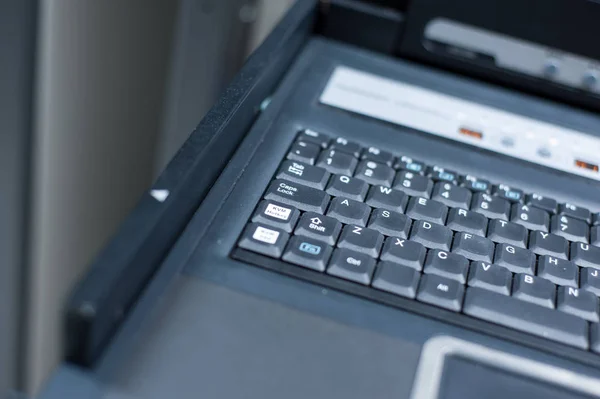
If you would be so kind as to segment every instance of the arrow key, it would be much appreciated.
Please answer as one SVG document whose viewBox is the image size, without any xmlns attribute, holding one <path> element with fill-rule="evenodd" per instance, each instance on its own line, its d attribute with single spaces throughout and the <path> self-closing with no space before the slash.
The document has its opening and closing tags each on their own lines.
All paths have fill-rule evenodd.
<svg viewBox="0 0 600 399">
<path fill-rule="evenodd" d="M 330 245 L 334 245 L 340 233 L 342 225 L 336 219 L 318 214 L 313 212 L 307 212 L 302 215 L 299 221 L 294 234 L 303 236 L 318 240 Z"/>
<path fill-rule="evenodd" d="M 570 241 L 588 243 L 588 232 L 589 228 L 586 222 L 568 217 L 563 215 L 554 215 L 551 220 L 551 228 L 550 232 L 559 236 L 561 236 Z"/>
</svg>

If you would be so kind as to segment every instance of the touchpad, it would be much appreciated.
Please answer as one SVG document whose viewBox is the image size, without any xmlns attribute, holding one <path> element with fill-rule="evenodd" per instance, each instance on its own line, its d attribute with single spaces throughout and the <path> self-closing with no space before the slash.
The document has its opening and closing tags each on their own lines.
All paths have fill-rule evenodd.
<svg viewBox="0 0 600 399">
<path fill-rule="evenodd" d="M 556 399 L 586 399 L 597 398 L 600 391 L 600 379 L 588 375 L 498 350 L 471 342 L 448 336 L 438 336 L 427 341 L 422 351 L 410 399 L 528 399 L 533 398 Z"/>
<path fill-rule="evenodd" d="M 498 399 L 529 399 L 533 398 L 556 399 L 582 399 L 593 398 L 591 396 L 569 390 L 559 386 L 519 375 L 461 358 L 451 356 L 446 359 L 439 392 L 438 399 L 460 399 L 475 398 Z"/>
</svg>

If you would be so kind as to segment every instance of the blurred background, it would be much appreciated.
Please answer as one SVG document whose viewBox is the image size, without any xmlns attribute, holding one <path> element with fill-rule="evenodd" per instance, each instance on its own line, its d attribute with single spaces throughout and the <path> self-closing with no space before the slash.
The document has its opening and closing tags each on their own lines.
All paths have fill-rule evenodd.
<svg viewBox="0 0 600 399">
<path fill-rule="evenodd" d="M 0 48 L 4 57 L 0 66 L 0 207 L 5 214 L 0 229 L 0 260 L 2 264 L 0 279 L 0 397 L 8 390 L 19 389 L 34 395 L 62 356 L 62 306 L 67 295 L 92 259 L 191 132 L 248 56 L 260 43 L 291 4 L 293 0 L 0 0 Z"/>
</svg>

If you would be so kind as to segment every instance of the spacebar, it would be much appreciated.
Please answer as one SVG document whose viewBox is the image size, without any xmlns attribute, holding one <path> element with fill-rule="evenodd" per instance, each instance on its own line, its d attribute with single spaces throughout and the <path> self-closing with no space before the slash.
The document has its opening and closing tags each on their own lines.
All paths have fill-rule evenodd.
<svg viewBox="0 0 600 399">
<path fill-rule="evenodd" d="M 585 320 L 562 312 L 519 300 L 511 297 L 492 292 L 479 288 L 472 287 L 467 289 L 463 310 L 468 315 L 556 341 L 588 350 L 589 345 L 588 324 Z"/>
</svg>

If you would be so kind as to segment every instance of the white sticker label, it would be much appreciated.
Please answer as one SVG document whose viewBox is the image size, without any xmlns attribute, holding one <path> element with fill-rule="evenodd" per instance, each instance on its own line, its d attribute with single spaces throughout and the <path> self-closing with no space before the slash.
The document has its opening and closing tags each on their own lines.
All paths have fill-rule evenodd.
<svg viewBox="0 0 600 399">
<path fill-rule="evenodd" d="M 257 227 L 252 237 L 256 240 L 259 241 L 269 244 L 274 244 L 277 240 L 279 236 L 280 233 L 276 231 L 272 230 L 260 226 L 258 227 Z"/>
<path fill-rule="evenodd" d="M 287 221 L 289 218 L 291 214 L 291 209 L 279 206 L 272 204 L 268 204 L 264 212 L 265 215 L 273 217 L 282 220 Z"/>
</svg>

